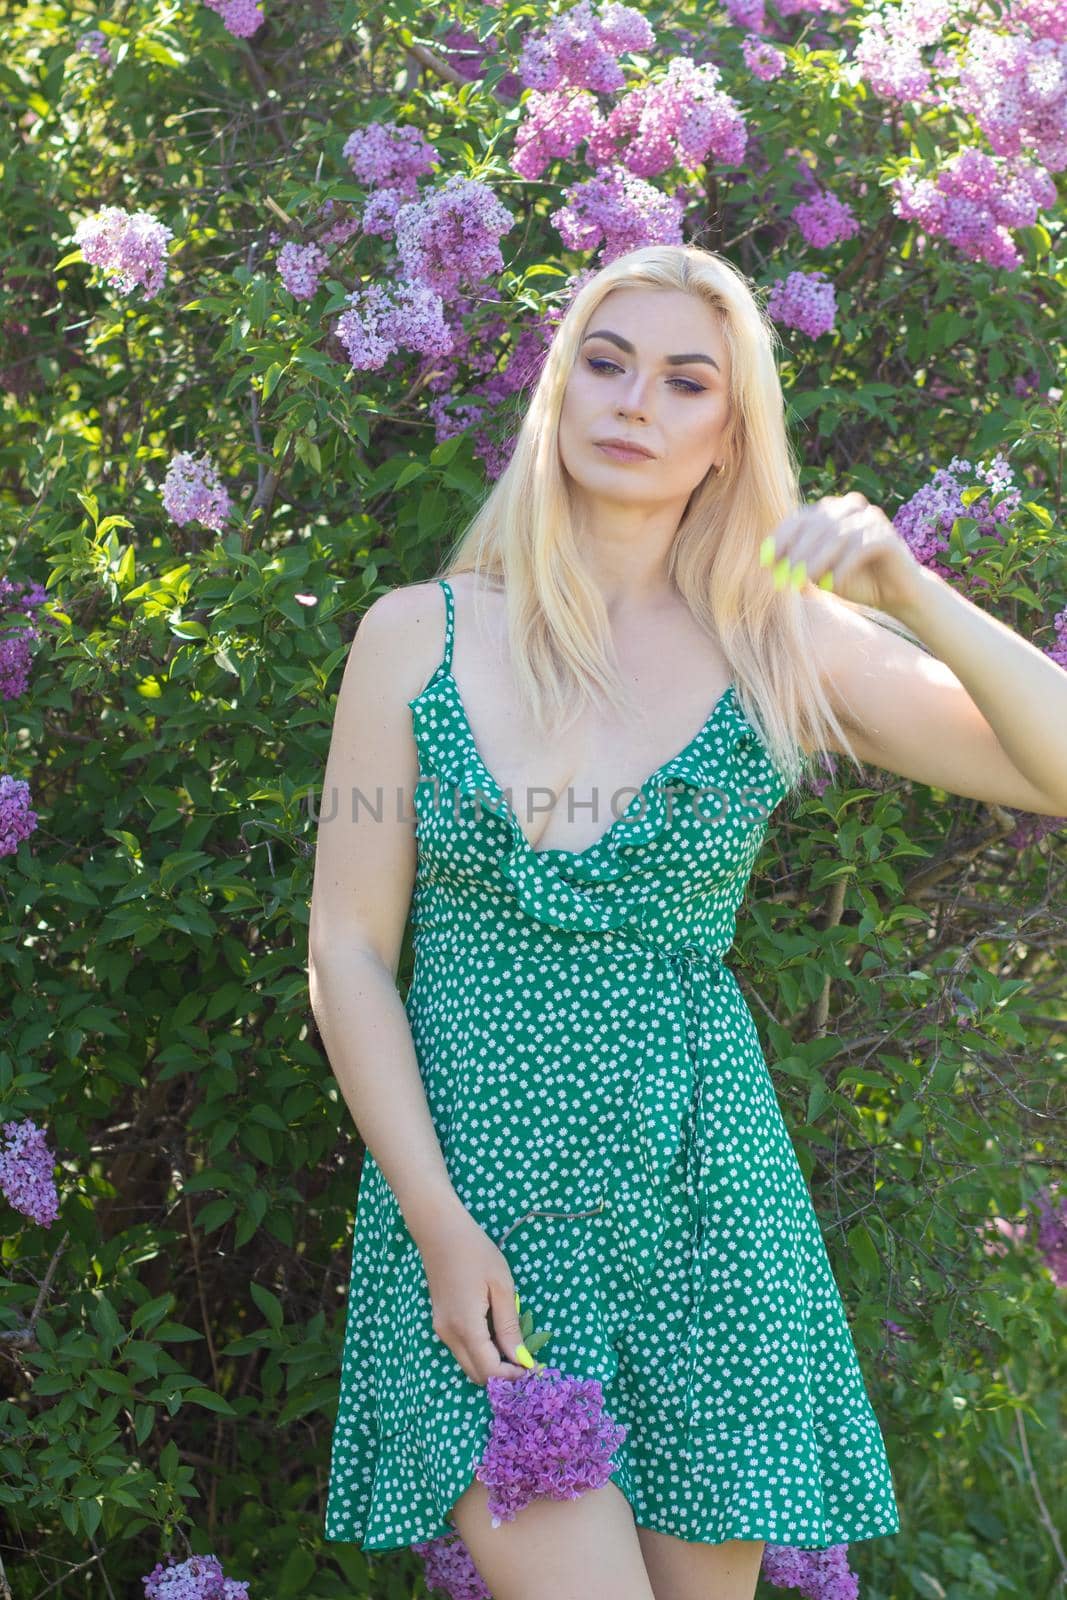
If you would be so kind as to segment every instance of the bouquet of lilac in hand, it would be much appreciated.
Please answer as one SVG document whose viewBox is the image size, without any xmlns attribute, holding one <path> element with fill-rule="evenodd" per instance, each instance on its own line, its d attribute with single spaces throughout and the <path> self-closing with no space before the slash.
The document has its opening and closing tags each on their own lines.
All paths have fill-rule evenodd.
<svg viewBox="0 0 1067 1600">
<path fill-rule="evenodd" d="M 614 1423 L 604 1410 L 601 1382 L 565 1374 L 559 1368 L 533 1362 L 533 1370 L 523 1379 L 489 1378 L 487 1388 L 493 1411 L 490 1438 L 475 1476 L 489 1487 L 488 1506 L 494 1528 L 511 1519 L 534 1498 L 574 1499 L 607 1482 L 614 1467 L 613 1454 L 626 1437 L 627 1426 Z M 552 1334 L 532 1335 L 528 1312 L 519 1316 L 524 1343 L 518 1347 L 517 1358 L 521 1363 Z M 516 1293 L 516 1311 L 520 1312 L 520 1299 Z"/>
<path fill-rule="evenodd" d="M 489 1439 L 474 1475 L 488 1487 L 488 1507 L 494 1529 L 513 1517 L 535 1498 L 574 1499 L 606 1483 L 615 1467 L 614 1454 L 628 1434 L 628 1425 L 616 1424 L 604 1409 L 601 1381 L 568 1374 L 536 1360 L 537 1353 L 552 1336 L 552 1331 L 535 1331 L 531 1312 L 523 1312 L 517 1291 L 514 1298 L 522 1339 L 515 1352 L 516 1362 L 530 1370 L 522 1379 L 488 1378 L 486 1388 L 492 1411 Z M 457 1600 L 492 1600 L 459 1533 L 411 1545 L 423 1558 L 427 1585 Z"/>
</svg>

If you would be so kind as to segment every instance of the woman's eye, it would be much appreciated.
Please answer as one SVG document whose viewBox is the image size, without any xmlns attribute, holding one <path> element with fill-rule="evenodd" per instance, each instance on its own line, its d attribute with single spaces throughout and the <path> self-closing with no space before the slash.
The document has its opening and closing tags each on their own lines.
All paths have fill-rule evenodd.
<svg viewBox="0 0 1067 1600">
<path fill-rule="evenodd" d="M 600 372 L 610 368 L 615 371 L 620 370 L 617 364 L 603 358 L 586 358 L 589 366 L 594 370 Z M 705 387 L 683 378 L 676 378 L 668 381 L 675 384 L 681 384 L 686 392 L 695 393 L 703 393 Z"/>
</svg>

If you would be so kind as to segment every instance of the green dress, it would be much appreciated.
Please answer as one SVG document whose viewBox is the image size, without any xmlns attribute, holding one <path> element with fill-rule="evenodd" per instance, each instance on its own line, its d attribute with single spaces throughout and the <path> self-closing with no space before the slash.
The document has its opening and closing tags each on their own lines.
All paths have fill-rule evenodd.
<svg viewBox="0 0 1067 1600">
<path fill-rule="evenodd" d="M 606 1410 L 629 1430 L 612 1474 L 640 1525 L 692 1541 L 757 1540 L 817 1548 L 896 1532 L 900 1525 L 889 1465 L 812 1203 L 773 1089 L 752 1016 L 725 956 L 768 819 L 788 788 L 728 686 L 691 742 L 656 771 L 588 849 L 533 848 L 480 754 L 451 668 L 454 598 L 445 579 L 444 659 L 410 704 L 420 763 L 416 799 L 417 870 L 411 910 L 414 965 L 405 1006 L 432 1117 L 456 1193 L 494 1241 L 530 1210 L 584 1216 L 530 1215 L 501 1246 L 535 1327 L 554 1331 L 537 1358 L 566 1372 L 601 1380 Z M 382 1551 L 451 1533 L 448 1512 L 471 1481 L 489 1435 L 488 1391 L 468 1376 L 435 1332 L 422 1259 L 382 1173 L 367 1151 L 359 1180 L 338 1409 L 333 1431 L 324 1537 Z"/>
</svg>

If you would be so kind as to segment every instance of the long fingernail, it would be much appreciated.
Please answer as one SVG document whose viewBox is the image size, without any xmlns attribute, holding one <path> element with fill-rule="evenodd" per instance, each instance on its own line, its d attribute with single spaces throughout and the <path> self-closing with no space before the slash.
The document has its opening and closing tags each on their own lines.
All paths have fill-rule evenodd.
<svg viewBox="0 0 1067 1600">
<path fill-rule="evenodd" d="M 774 569 L 774 585 L 775 589 L 780 589 L 787 580 L 790 567 L 790 562 L 788 556 L 783 556 Z"/>
<path fill-rule="evenodd" d="M 832 571 L 828 571 L 823 577 L 818 580 L 817 587 L 827 590 L 833 590 L 833 576 Z"/>
<path fill-rule="evenodd" d="M 775 539 L 773 533 L 767 535 L 761 543 L 759 557 L 759 564 L 762 566 L 768 566 L 774 560 L 775 550 Z"/>
<path fill-rule="evenodd" d="M 790 581 L 797 590 L 801 588 L 806 580 L 806 563 L 801 559 L 797 564 Z"/>
<path fill-rule="evenodd" d="M 537 1364 L 523 1342 L 516 1347 L 516 1362 L 524 1367 L 531 1368 Z"/>
</svg>

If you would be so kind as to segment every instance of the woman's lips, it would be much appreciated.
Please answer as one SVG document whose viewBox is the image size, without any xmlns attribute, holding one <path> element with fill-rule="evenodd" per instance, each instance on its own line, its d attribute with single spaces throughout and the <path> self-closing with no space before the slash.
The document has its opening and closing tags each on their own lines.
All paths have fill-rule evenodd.
<svg viewBox="0 0 1067 1600">
<path fill-rule="evenodd" d="M 647 461 L 655 458 L 636 450 L 613 445 L 600 444 L 596 447 L 616 459 L 623 461 Z"/>
</svg>

